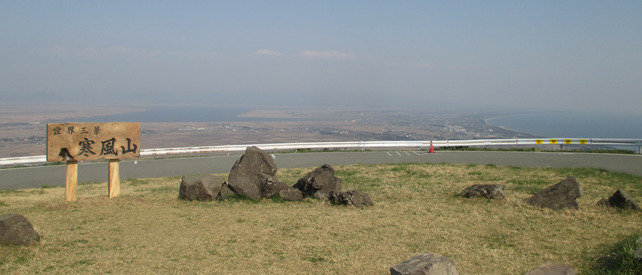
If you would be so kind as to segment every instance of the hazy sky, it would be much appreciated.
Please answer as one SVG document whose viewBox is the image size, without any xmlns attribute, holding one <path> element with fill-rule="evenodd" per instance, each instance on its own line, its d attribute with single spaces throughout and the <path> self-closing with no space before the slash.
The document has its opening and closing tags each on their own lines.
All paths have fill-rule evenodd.
<svg viewBox="0 0 642 275">
<path fill-rule="evenodd" d="M 33 100 L 122 104 L 172 102 L 177 103 L 373 106 L 384 107 L 423 106 L 430 108 L 447 106 L 476 107 L 490 110 L 509 107 L 519 110 L 553 110 L 642 112 L 642 1 L 277 1 L 18 1 L 0 0 L 0 102 Z"/>
</svg>

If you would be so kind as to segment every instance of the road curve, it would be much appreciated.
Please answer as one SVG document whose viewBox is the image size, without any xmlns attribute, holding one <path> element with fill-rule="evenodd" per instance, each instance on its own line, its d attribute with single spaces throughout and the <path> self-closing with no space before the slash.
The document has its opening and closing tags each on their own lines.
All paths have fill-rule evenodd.
<svg viewBox="0 0 642 275">
<path fill-rule="evenodd" d="M 277 167 L 282 168 L 316 167 L 326 163 L 334 166 L 354 164 L 405 163 L 411 162 L 422 163 L 451 163 L 494 164 L 500 166 L 539 167 L 583 167 L 600 168 L 642 176 L 642 155 L 602 154 L 559 152 L 478 152 L 457 151 L 439 152 L 430 154 L 424 151 L 370 151 L 366 152 L 333 152 L 291 153 L 273 154 Z M 120 162 L 120 179 L 142 178 L 165 177 L 217 173 L 228 173 L 231 168 L 240 155 L 215 156 L 180 158 L 125 160 Z M 36 188 L 44 186 L 64 186 L 66 173 L 66 165 L 46 166 L 0 169 L 0 190 Z M 78 168 L 78 182 L 106 182 L 108 175 L 108 164 L 104 162 L 94 162 L 90 163 L 81 163 Z"/>
</svg>

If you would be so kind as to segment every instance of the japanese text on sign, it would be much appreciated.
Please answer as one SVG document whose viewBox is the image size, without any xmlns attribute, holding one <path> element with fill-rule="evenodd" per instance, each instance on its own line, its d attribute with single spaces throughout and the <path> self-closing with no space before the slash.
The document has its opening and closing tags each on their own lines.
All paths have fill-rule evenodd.
<svg viewBox="0 0 642 275">
<path fill-rule="evenodd" d="M 140 154 L 140 123 L 114 123 L 61 123 L 47 124 L 47 161 L 81 160 L 104 159 L 120 159 L 137 158 Z"/>
</svg>

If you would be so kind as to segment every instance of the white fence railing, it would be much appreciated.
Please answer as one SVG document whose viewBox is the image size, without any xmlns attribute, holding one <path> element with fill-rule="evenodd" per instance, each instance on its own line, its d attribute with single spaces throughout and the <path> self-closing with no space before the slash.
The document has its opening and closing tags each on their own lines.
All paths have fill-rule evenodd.
<svg viewBox="0 0 642 275">
<path fill-rule="evenodd" d="M 446 147 L 493 146 L 532 145 L 595 145 L 618 146 L 628 146 L 642 148 L 642 139 L 593 138 L 552 138 L 522 139 L 515 138 L 511 139 L 486 139 L 464 140 L 404 141 L 355 141 L 333 142 L 305 142 L 283 143 L 255 144 L 227 145 L 191 147 L 163 148 L 141 149 L 140 156 L 158 156 L 176 154 L 192 154 L 222 152 L 234 152 L 245 151 L 248 146 L 256 146 L 262 150 L 273 151 L 307 149 L 365 149 L 388 148 L 429 148 L 432 144 L 433 148 Z M 42 163 L 46 162 L 46 155 L 35 156 L 4 158 L 0 158 L 0 166 Z"/>
</svg>

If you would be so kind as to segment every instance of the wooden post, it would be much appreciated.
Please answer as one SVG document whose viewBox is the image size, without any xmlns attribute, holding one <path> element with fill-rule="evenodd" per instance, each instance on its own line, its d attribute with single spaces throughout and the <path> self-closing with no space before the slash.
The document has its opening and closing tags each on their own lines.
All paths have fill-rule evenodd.
<svg viewBox="0 0 642 275">
<path fill-rule="evenodd" d="M 78 161 L 71 161 L 67 161 L 67 165 L 65 191 L 65 201 L 77 201 L 77 173 Z"/>
<path fill-rule="evenodd" d="M 108 178 L 109 176 L 108 189 L 108 196 L 109 198 L 113 198 L 119 196 L 120 192 L 119 168 L 119 160 L 117 159 L 110 159 L 109 162 L 109 173 Z"/>
<path fill-rule="evenodd" d="M 108 184 L 108 197 L 113 198 L 120 195 L 119 164 L 120 159 L 138 158 L 140 154 L 140 123 L 122 122 L 98 123 L 47 123 L 47 161 L 67 161 L 67 175 L 65 196 L 67 201 L 75 201 L 77 197 L 77 169 L 78 161 L 101 159 L 109 159 Z M 100 154 L 96 154 L 97 149 Z"/>
</svg>

